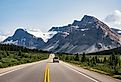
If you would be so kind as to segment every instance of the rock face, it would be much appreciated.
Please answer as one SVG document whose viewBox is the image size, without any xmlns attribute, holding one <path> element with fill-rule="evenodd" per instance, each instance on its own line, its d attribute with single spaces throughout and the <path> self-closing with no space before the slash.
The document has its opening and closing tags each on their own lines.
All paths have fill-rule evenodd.
<svg viewBox="0 0 121 82">
<path fill-rule="evenodd" d="M 115 32 L 111 29 L 105 24 L 96 18 L 92 16 L 89 16 L 85 15 L 82 19 L 81 21 L 76 21 L 76 19 L 73 23 L 66 26 L 60 27 L 51 27 L 53 28 L 48 31 L 56 31 L 59 33 L 55 34 L 51 39 L 50 38 L 43 49 L 44 50 L 53 52 L 58 53 L 56 52 L 63 53 L 71 53 L 75 54 L 77 53 L 81 53 L 86 52 L 84 53 L 96 52 L 104 50 L 106 50 L 114 48 L 119 47 L 121 44 L 120 36 Z"/>
<path fill-rule="evenodd" d="M 17 29 L 14 34 L 13 36 L 9 37 L 2 42 L 2 43 L 7 44 L 13 44 L 17 45 L 22 46 L 33 49 L 34 47 L 35 49 L 38 48 L 39 49 L 43 47 L 45 43 L 44 42 L 42 38 L 36 38 L 34 35 L 30 34 L 26 31 L 22 29 Z"/>
</svg>

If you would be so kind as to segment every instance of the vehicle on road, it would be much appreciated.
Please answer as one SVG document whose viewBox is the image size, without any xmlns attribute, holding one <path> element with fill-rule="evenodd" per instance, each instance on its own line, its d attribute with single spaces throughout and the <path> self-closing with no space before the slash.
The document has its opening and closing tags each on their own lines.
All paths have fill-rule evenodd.
<svg viewBox="0 0 121 82">
<path fill-rule="evenodd" d="M 55 62 L 59 63 L 59 58 L 58 57 L 54 57 L 53 59 L 53 63 L 55 63 Z"/>
</svg>

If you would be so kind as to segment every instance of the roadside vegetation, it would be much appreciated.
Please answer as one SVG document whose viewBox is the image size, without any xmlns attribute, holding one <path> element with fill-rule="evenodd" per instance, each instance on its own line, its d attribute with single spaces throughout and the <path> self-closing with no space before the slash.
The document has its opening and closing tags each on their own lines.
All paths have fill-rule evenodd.
<svg viewBox="0 0 121 82">
<path fill-rule="evenodd" d="M 121 55 L 119 54 L 111 53 L 113 54 L 107 55 L 87 55 L 84 53 L 82 54 L 78 54 L 74 55 L 70 54 L 57 54 L 57 57 L 58 55 L 60 59 L 66 62 L 74 64 L 82 67 L 86 69 L 87 69 L 101 73 L 109 75 L 119 79 L 121 79 Z"/>
<path fill-rule="evenodd" d="M 49 55 L 49 53 L 42 51 L 37 50 L 33 50 L 22 47 L 11 45 L 0 45 L 0 68 L 3 68 L 16 65 L 22 64 L 29 63 L 42 60 L 45 59 L 47 59 Z"/>
</svg>

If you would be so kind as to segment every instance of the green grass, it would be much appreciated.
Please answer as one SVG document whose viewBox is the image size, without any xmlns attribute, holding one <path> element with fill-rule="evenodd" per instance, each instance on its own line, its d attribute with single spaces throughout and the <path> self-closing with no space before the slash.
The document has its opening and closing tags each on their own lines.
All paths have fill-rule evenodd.
<svg viewBox="0 0 121 82">
<path fill-rule="evenodd" d="M 29 52 L 27 53 L 19 51 L 0 51 L 0 68 L 3 68 L 16 65 L 22 64 L 29 63 L 42 60 L 45 59 L 47 59 L 49 55 L 49 53 L 35 52 Z"/>
</svg>

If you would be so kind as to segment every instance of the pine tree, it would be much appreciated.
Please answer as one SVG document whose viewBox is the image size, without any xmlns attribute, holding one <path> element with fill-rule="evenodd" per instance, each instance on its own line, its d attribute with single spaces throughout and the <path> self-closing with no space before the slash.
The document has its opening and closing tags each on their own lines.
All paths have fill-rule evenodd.
<svg viewBox="0 0 121 82">
<path fill-rule="evenodd" d="M 18 55 L 18 56 L 22 56 L 22 53 L 20 49 Z"/>
<path fill-rule="evenodd" d="M 107 61 L 105 56 L 103 62 L 104 63 Z"/>
<path fill-rule="evenodd" d="M 66 56 L 65 60 L 69 60 L 69 58 L 70 57 Z"/>
<path fill-rule="evenodd" d="M 6 51 L 6 55 L 9 56 L 10 55 L 8 51 Z"/>
<path fill-rule="evenodd" d="M 96 64 L 98 62 L 98 58 L 96 54 L 95 59 Z"/>
<path fill-rule="evenodd" d="M 109 65 L 110 65 L 113 70 L 114 68 L 114 73 L 117 74 L 118 72 L 118 65 L 120 61 L 120 60 L 119 56 L 115 56 L 115 53 L 114 53 L 110 56 L 109 61 Z"/>
<path fill-rule="evenodd" d="M 86 57 L 84 52 L 81 59 L 81 62 L 85 62 L 86 61 Z"/>
<path fill-rule="evenodd" d="M 74 61 L 75 59 L 75 61 L 79 61 L 79 54 L 76 54 Z"/>
</svg>

